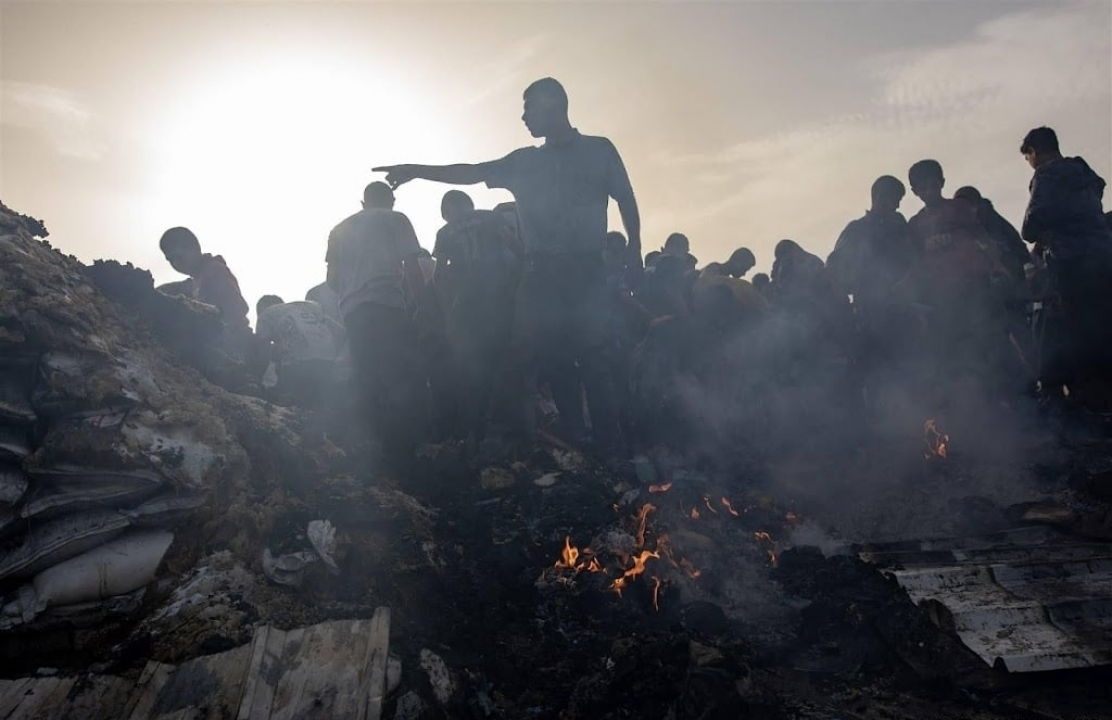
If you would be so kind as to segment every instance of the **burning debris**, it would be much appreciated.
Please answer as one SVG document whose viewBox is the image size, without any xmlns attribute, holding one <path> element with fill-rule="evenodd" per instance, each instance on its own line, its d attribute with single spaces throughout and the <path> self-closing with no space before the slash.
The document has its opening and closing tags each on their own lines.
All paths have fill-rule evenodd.
<svg viewBox="0 0 1112 720">
<path fill-rule="evenodd" d="M 940 431 L 937 427 L 934 418 L 925 420 L 923 432 L 925 449 L 924 454 L 925 459 L 940 459 L 945 460 L 948 456 L 948 447 L 950 440 L 949 435 Z"/>
</svg>

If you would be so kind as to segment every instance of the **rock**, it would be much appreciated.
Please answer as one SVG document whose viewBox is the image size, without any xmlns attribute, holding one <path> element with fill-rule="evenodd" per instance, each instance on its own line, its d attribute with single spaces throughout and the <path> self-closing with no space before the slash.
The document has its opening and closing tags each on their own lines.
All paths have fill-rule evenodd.
<svg viewBox="0 0 1112 720">
<path fill-rule="evenodd" d="M 716 648 L 693 641 L 689 642 L 689 656 L 692 663 L 698 667 L 716 666 L 724 662 L 725 656 Z"/>
<path fill-rule="evenodd" d="M 421 649 L 420 654 L 420 665 L 427 674 L 435 696 L 440 705 L 447 705 L 451 699 L 456 689 L 456 685 L 445 663 L 438 655 L 427 649 Z"/>
<path fill-rule="evenodd" d="M 495 490 L 508 488 L 514 485 L 515 481 L 514 475 L 509 471 L 503 468 L 493 467 L 483 468 L 480 474 L 481 487 L 485 490 Z"/>
</svg>

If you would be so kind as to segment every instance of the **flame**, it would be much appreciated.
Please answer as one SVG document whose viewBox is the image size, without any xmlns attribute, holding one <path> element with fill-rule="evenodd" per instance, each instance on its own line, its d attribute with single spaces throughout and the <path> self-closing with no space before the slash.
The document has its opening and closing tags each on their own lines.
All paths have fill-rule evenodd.
<svg viewBox="0 0 1112 720">
<path fill-rule="evenodd" d="M 757 531 L 753 533 L 756 540 L 769 543 L 770 547 L 766 548 L 766 552 L 768 556 L 770 563 L 773 567 L 777 567 L 778 557 L 777 551 L 779 547 L 767 531 Z"/>
<path fill-rule="evenodd" d="M 661 582 L 660 578 L 656 576 L 652 576 L 651 579 L 653 581 L 652 598 L 652 603 L 655 611 L 659 611 L 659 591 L 661 586 Z"/>
<path fill-rule="evenodd" d="M 638 530 L 636 534 L 637 543 L 637 547 L 643 547 L 644 545 L 647 522 L 648 515 L 657 509 L 652 503 L 645 503 L 634 517 L 638 522 Z"/>
<path fill-rule="evenodd" d="M 729 513 L 735 517 L 739 517 L 740 514 L 734 509 L 728 498 L 722 496 L 721 501 L 722 505 L 727 509 Z"/>
<path fill-rule="evenodd" d="M 590 548 L 585 548 L 582 553 L 575 546 L 570 543 L 570 536 L 565 536 L 565 545 L 561 553 L 561 558 L 555 562 L 554 567 L 558 569 L 564 569 L 571 570 L 575 572 L 586 570 L 590 572 L 600 572 L 604 569 L 595 557 L 591 556 L 587 562 L 580 562 L 580 556 L 583 555 L 585 560 L 587 555 L 592 555 Z"/>
<path fill-rule="evenodd" d="M 650 485 L 648 491 L 653 494 L 658 493 L 664 493 L 670 490 L 673 484 L 674 483 L 669 482 L 667 483 Z"/>
<path fill-rule="evenodd" d="M 950 440 L 949 435 L 938 430 L 934 419 L 930 418 L 924 422 L 924 441 L 925 445 L 924 456 L 927 459 L 936 458 L 947 459 L 947 447 Z"/>
<path fill-rule="evenodd" d="M 693 507 L 689 514 L 690 518 L 696 520 L 700 518 L 700 514 L 697 508 Z"/>
<path fill-rule="evenodd" d="M 795 523 L 799 521 L 799 518 L 797 514 L 789 510 L 785 515 L 785 520 L 789 523 Z"/>
<path fill-rule="evenodd" d="M 557 560 L 555 564 L 556 568 L 576 569 L 577 561 L 580 553 L 578 549 L 570 543 L 570 536 L 566 536 L 564 548 L 561 553 L 561 559 Z"/>
<path fill-rule="evenodd" d="M 718 514 L 714 508 L 709 500 L 709 496 L 704 496 L 704 502 L 707 508 L 710 512 L 714 514 Z"/>
<path fill-rule="evenodd" d="M 653 551 L 643 550 L 638 555 L 631 558 L 633 561 L 633 566 L 624 571 L 623 575 L 615 579 L 609 589 L 614 590 L 620 597 L 622 589 L 626 586 L 627 579 L 631 580 L 644 572 L 647 560 L 660 557 L 659 553 Z"/>
</svg>

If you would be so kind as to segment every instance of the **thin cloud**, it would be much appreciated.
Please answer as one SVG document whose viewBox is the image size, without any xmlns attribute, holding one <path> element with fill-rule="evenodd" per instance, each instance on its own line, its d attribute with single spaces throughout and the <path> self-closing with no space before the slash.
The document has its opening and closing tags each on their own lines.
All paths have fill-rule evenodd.
<svg viewBox="0 0 1112 720">
<path fill-rule="evenodd" d="M 708 229 L 731 220 L 743 220 L 745 228 L 770 244 L 775 237 L 794 236 L 811 243 L 815 251 L 826 252 L 854 208 L 864 209 L 869 183 L 880 174 L 903 176 L 910 163 L 923 157 L 937 157 L 957 184 L 975 183 L 993 194 L 998 206 L 1016 216 L 1026 201 L 1026 179 L 1016 149 L 1023 132 L 1036 125 L 1055 124 L 1069 147 L 1089 139 L 1087 148 L 1099 165 L 1109 153 L 1109 127 L 1112 99 L 1112 63 L 1109 59 L 1112 13 L 1098 4 L 1077 4 L 1045 12 L 1022 12 L 985 23 L 972 39 L 943 47 L 873 58 L 871 72 L 878 86 L 865 111 L 734 144 L 711 154 L 656 155 L 653 160 L 662 166 L 685 168 L 715 200 L 687 210 L 690 224 Z M 794 206 L 807 210 L 786 215 L 774 211 Z M 910 197 L 904 209 L 917 203 Z"/>
<path fill-rule="evenodd" d="M 92 113 L 74 94 L 58 87 L 18 82 L 3 82 L 0 86 L 0 124 L 30 129 L 40 132 L 60 155 L 77 159 L 93 161 L 101 159 L 106 151 L 106 145 L 96 137 Z"/>
<path fill-rule="evenodd" d="M 549 38 L 541 33 L 520 39 L 511 45 L 504 53 L 498 54 L 493 62 L 478 69 L 474 76 L 490 78 L 486 84 L 469 96 L 463 103 L 464 107 L 471 107 L 482 103 L 500 93 L 511 90 L 519 92 L 525 88 L 520 87 L 526 77 L 526 69 L 531 63 L 549 43 Z"/>
</svg>

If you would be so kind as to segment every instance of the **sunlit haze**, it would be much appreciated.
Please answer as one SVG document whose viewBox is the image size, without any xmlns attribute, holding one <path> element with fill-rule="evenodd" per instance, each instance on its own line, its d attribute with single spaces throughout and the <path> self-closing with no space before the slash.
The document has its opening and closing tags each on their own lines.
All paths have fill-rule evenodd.
<svg viewBox="0 0 1112 720">
<path fill-rule="evenodd" d="M 375 166 L 401 162 L 443 163 L 491 160 L 532 141 L 521 122 L 521 92 L 531 80 L 551 74 L 569 89 L 571 122 L 584 132 L 611 137 L 625 159 L 644 217 L 644 250 L 657 249 L 672 230 L 685 232 L 700 263 L 723 259 L 741 244 L 755 249 L 760 271 L 770 267 L 772 245 L 788 236 L 825 258 L 843 226 L 867 209 L 869 184 L 881 173 L 901 177 L 918 158 L 936 157 L 946 169 L 947 189 L 974 184 L 1014 223 L 1022 216 L 1030 173 L 1017 149 L 1024 132 L 1044 123 L 1057 129 L 1065 155 L 1081 155 L 1106 179 L 1112 178 L 1112 4 L 1108 2 L 888 2 L 768 3 L 342 3 L 4 3 L 0 8 L 0 199 L 16 210 L 45 219 L 55 246 L 86 261 L 107 257 L 149 268 L 159 283 L 179 278 L 157 250 L 161 231 L 178 224 L 193 228 L 206 251 L 225 256 L 251 306 L 265 292 L 296 300 L 322 279 L 328 230 L 355 210 Z M 397 208 L 410 216 L 423 245 L 432 247 L 444 186 L 418 181 L 399 189 Z M 482 208 L 509 196 L 477 186 L 467 189 Z M 910 217 L 921 204 L 910 194 L 900 209 Z"/>
</svg>

